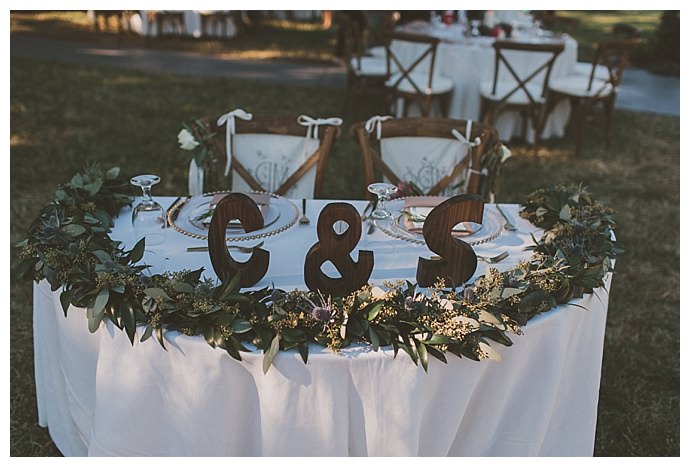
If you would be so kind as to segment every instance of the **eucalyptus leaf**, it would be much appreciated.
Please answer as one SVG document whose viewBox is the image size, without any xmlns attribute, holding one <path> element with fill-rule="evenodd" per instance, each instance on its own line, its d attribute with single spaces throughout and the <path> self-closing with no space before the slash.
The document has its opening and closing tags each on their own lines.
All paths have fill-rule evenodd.
<svg viewBox="0 0 690 467">
<path fill-rule="evenodd" d="M 68 224 L 61 228 L 61 231 L 71 237 L 76 237 L 80 235 L 81 235 L 87 231 L 87 229 L 81 225 L 77 224 Z"/>
<path fill-rule="evenodd" d="M 106 173 L 106 179 L 111 180 L 113 180 L 117 178 L 120 173 L 120 168 L 118 167 L 111 167 Z"/>
<path fill-rule="evenodd" d="M 153 331 L 153 327 L 150 325 L 149 324 L 146 328 L 146 329 L 140 340 L 140 342 L 143 342 L 149 339 L 152 335 Z"/>
<path fill-rule="evenodd" d="M 233 333 L 238 334 L 244 333 L 250 331 L 253 327 L 251 323 L 245 320 L 238 319 L 238 320 L 233 321 L 231 328 L 232 328 Z"/>
<path fill-rule="evenodd" d="M 371 322 L 372 321 L 374 320 L 379 313 L 383 307 L 383 303 L 380 302 L 373 305 L 368 312 L 367 316 L 367 320 Z"/>
<path fill-rule="evenodd" d="M 417 342 L 417 350 L 419 357 L 419 359 L 424 370 L 428 373 L 428 355 L 426 346 L 421 342 Z"/>
<path fill-rule="evenodd" d="M 369 326 L 368 330 L 370 339 L 372 345 L 372 349 L 377 352 L 379 349 L 379 338 L 377 333 L 372 326 Z"/>
<path fill-rule="evenodd" d="M 101 262 L 112 261 L 113 259 L 110 254 L 109 254 L 103 250 L 96 250 L 91 253 Z"/>
<path fill-rule="evenodd" d="M 178 292 L 183 293 L 191 294 L 194 293 L 194 287 L 191 285 L 185 282 L 175 281 L 173 285 L 173 289 Z"/>
<path fill-rule="evenodd" d="M 68 309 L 71 303 L 71 301 L 74 295 L 74 289 L 68 289 L 63 291 L 60 295 L 60 300 L 61 304 L 65 317 L 67 316 Z"/>
<path fill-rule="evenodd" d="M 137 242 L 134 247 L 129 253 L 129 259 L 132 263 L 136 263 L 140 261 L 143 257 L 145 249 L 145 238 L 143 238 Z"/>
<path fill-rule="evenodd" d="M 167 300 L 172 300 L 164 290 L 160 288 L 147 288 L 143 290 L 145 295 L 155 299 L 156 298 L 161 297 Z"/>
<path fill-rule="evenodd" d="M 265 375 L 270 368 L 271 365 L 279 350 L 280 346 L 280 335 L 276 335 L 273 339 L 270 346 L 269 350 L 264 354 L 263 363 L 263 371 Z"/>
</svg>

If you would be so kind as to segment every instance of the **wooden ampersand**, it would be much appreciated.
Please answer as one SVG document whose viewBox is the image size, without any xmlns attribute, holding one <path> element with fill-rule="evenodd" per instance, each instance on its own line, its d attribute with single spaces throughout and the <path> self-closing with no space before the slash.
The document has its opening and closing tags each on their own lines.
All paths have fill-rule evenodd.
<svg viewBox="0 0 690 467">
<path fill-rule="evenodd" d="M 357 262 L 350 257 L 350 253 L 356 246 L 361 236 L 362 227 L 360 215 L 354 207 L 347 203 L 337 202 L 328 204 L 322 211 L 319 216 L 317 227 L 318 242 L 311 247 L 305 258 L 304 271 L 305 283 L 310 290 L 338 296 L 344 296 L 360 288 L 366 284 L 372 272 L 374 264 L 374 256 L 372 251 L 360 250 Z M 331 261 L 342 277 L 333 279 L 322 272 L 321 267 L 326 261 Z M 349 227 L 345 232 L 339 234 L 334 231 L 333 227 L 339 220 L 347 223 Z"/>
<path fill-rule="evenodd" d="M 208 243 L 209 253 L 214 270 L 219 278 L 224 282 L 232 278 L 240 271 L 240 287 L 248 287 L 255 284 L 264 277 L 268 269 L 270 253 L 262 249 L 255 249 L 247 262 L 238 262 L 233 259 L 228 250 L 225 239 L 227 226 L 230 221 L 238 219 L 247 233 L 263 228 L 264 220 L 259 208 L 251 198 L 241 193 L 230 193 L 221 199 L 216 206 L 209 229 Z"/>
<path fill-rule="evenodd" d="M 450 287 L 462 284 L 472 277 L 476 269 L 477 259 L 475 252 L 469 244 L 452 235 L 452 230 L 454 226 L 462 222 L 468 222 L 482 223 L 484 203 L 480 196 L 466 194 L 453 197 L 441 203 L 431 211 L 424 222 L 423 235 L 428 248 L 433 252 L 440 256 L 440 259 L 430 259 L 419 258 L 416 278 L 420 287 L 430 287 L 440 278 L 445 279 Z"/>
</svg>

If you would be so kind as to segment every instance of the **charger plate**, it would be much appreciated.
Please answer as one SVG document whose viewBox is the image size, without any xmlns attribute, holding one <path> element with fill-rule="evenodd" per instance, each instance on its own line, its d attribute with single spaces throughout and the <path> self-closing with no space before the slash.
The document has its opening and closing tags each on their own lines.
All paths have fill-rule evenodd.
<svg viewBox="0 0 690 467">
<path fill-rule="evenodd" d="M 259 239 L 278 234 L 292 227 L 298 219 L 299 213 L 297 206 L 287 199 L 275 194 L 268 194 L 271 198 L 267 206 L 263 206 L 262 213 L 265 219 L 263 228 L 249 233 L 244 232 L 240 224 L 229 222 L 226 233 L 226 241 L 239 241 Z M 208 230 L 207 223 L 200 221 L 199 217 L 210 209 L 213 196 L 220 194 L 229 194 L 231 191 L 219 191 L 180 199 L 171 206 L 167 215 L 169 225 L 177 231 L 185 235 L 198 239 L 208 240 Z M 251 192 L 255 194 L 266 194 L 258 192 Z"/>
<path fill-rule="evenodd" d="M 502 218 L 492 205 L 484 204 L 483 224 L 465 223 L 459 224 L 457 229 L 454 233 L 455 236 L 470 245 L 477 245 L 489 242 L 497 238 L 501 233 L 503 229 Z M 413 199 L 416 197 L 410 197 L 406 198 L 399 198 L 386 203 L 387 208 L 393 217 L 392 221 L 386 223 L 376 222 L 376 227 L 384 233 L 394 238 L 404 240 L 414 244 L 425 245 L 426 243 L 421 231 L 413 230 L 409 230 L 405 221 L 406 214 L 404 211 L 405 199 Z M 436 197 L 438 200 L 438 204 L 446 199 L 445 197 Z"/>
</svg>

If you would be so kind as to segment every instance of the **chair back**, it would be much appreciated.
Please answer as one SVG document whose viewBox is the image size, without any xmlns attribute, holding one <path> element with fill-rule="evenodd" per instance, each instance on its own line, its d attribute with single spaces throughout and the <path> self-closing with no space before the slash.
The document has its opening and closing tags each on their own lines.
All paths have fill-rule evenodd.
<svg viewBox="0 0 690 467">
<path fill-rule="evenodd" d="M 289 117 L 243 114 L 251 119 L 235 118 L 230 119 L 226 118 L 231 113 L 201 119 L 209 134 L 215 134 L 212 142 L 214 154 L 226 154 L 227 162 L 225 176 L 231 176 L 231 186 L 233 191 L 263 191 L 292 198 L 309 198 L 322 197 L 326 163 L 334 142 L 341 132 L 339 126 L 342 122 L 340 118 L 320 119 L 313 119 L 307 116 Z"/>
<path fill-rule="evenodd" d="M 487 200 L 491 200 L 495 191 L 500 164 L 510 153 L 502 144 L 496 130 L 489 125 L 465 120 L 423 117 L 398 119 L 376 116 L 365 122 L 359 122 L 353 125 L 351 133 L 358 143 L 364 166 L 365 187 L 378 180 L 375 175 L 375 168 L 385 181 L 398 185 L 402 182 L 413 183 L 422 190 L 424 194 L 449 196 L 464 193 L 480 194 Z"/>
<path fill-rule="evenodd" d="M 598 65 L 605 66 L 608 70 L 608 74 L 609 78 L 607 82 L 617 89 L 620 83 L 624 69 L 630 65 L 630 57 L 635 48 L 642 42 L 642 38 L 633 38 L 620 40 L 615 39 L 599 42 L 589 77 L 587 90 L 590 92 L 595 81 L 595 73 Z"/>
<path fill-rule="evenodd" d="M 341 36 L 343 47 L 343 58 L 348 69 L 353 68 L 353 60 L 356 70 L 361 72 L 361 58 L 365 51 L 364 30 L 362 25 L 348 16 L 342 15 L 340 19 Z"/>
<path fill-rule="evenodd" d="M 509 81 L 515 84 L 502 98 L 499 103 L 505 102 L 516 93 L 523 92 L 528 99 L 530 104 L 537 104 L 542 101 L 546 93 L 552 69 L 556 59 L 564 49 L 564 43 L 560 42 L 538 44 L 499 40 L 494 42 L 495 56 L 494 76 L 492 86 L 492 94 L 496 94 L 498 84 L 502 81 Z M 517 71 L 515 64 L 510 61 L 516 61 L 518 56 L 514 54 L 519 52 L 542 54 L 544 59 L 535 66 L 531 66 L 526 70 Z M 539 82 L 540 94 L 536 97 L 528 86 Z M 501 71 L 505 69 L 510 77 L 506 80 L 502 75 Z"/>
<path fill-rule="evenodd" d="M 434 76 L 437 49 L 440 39 L 428 36 L 399 32 L 387 34 L 385 42 L 387 67 L 387 76 L 390 88 L 396 88 L 403 82 L 409 83 L 417 95 L 426 95 L 430 93 Z M 403 57 L 396 50 L 394 45 L 399 42 L 407 42 L 417 46 L 413 55 Z M 425 83 L 421 84 L 412 79 L 412 73 L 419 74 L 426 74 L 427 78 Z M 390 81 L 391 77 L 395 80 Z"/>
</svg>

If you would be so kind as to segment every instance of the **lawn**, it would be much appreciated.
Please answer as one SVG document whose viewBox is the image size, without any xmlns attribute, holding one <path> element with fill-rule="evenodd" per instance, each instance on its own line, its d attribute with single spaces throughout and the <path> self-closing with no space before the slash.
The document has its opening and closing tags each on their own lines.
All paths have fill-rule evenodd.
<svg viewBox="0 0 690 467">
<path fill-rule="evenodd" d="M 619 260 L 610 298 L 600 395 L 595 454 L 599 456 L 678 456 L 680 451 L 679 262 L 679 189 L 680 119 L 616 111 L 613 146 L 606 150 L 601 139 L 602 116 L 596 113 L 589 125 L 591 131 L 580 157 L 575 157 L 572 139 L 546 142 L 536 156 L 525 145 L 510 143 L 514 156 L 505 165 L 498 201 L 517 204 L 530 190 L 563 182 L 584 182 L 601 201 L 617 209 L 618 235 L 628 252 Z M 104 68 L 12 59 L 10 73 L 11 246 L 21 239 L 40 206 L 48 200 L 59 183 L 65 182 L 88 162 L 100 162 L 103 166 L 119 165 L 128 174 L 158 172 L 164 181 L 155 189 L 158 195 L 178 195 L 186 189 L 186 156 L 177 146 L 176 136 L 182 121 L 239 106 L 255 113 L 339 115 L 343 96 L 341 91 L 299 87 L 294 88 L 225 79 L 171 76 Z M 59 455 L 45 429 L 38 427 L 33 376 L 31 284 L 10 281 L 10 299 L 10 455 L 15 456 L 46 456 Z M 328 169 L 327 196 L 331 198 L 359 198 L 362 192 L 361 164 L 356 146 L 345 130 L 333 150 Z M 344 121 L 346 131 L 353 121 Z"/>
</svg>

